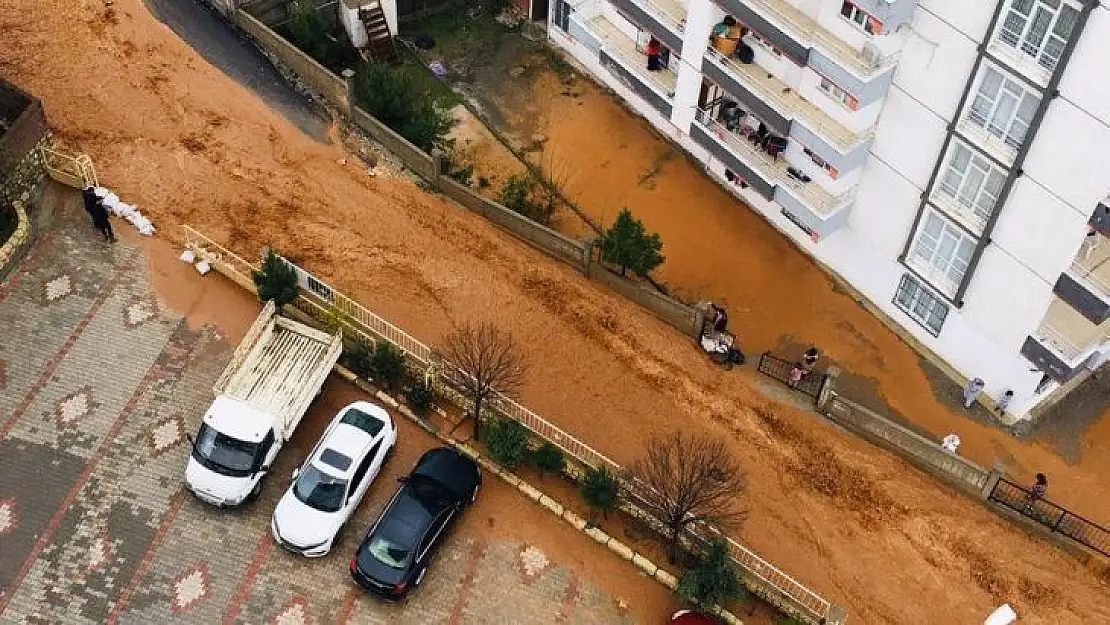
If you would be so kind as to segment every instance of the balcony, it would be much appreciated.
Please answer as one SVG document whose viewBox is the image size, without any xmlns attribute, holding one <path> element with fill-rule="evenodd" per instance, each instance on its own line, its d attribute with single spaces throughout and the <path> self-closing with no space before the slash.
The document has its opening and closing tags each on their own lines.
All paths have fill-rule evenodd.
<svg viewBox="0 0 1110 625">
<path fill-rule="evenodd" d="M 1067 381 L 1085 365 L 1088 359 L 1096 356 L 1097 351 L 1110 337 L 1110 323 L 1094 324 L 1061 299 L 1054 298 L 1041 324 L 1025 342 L 1021 350 L 1023 355 L 1043 369 L 1058 381 Z"/>
<path fill-rule="evenodd" d="M 806 146 L 817 150 L 819 155 L 838 166 L 843 171 L 849 171 L 850 167 L 844 167 L 843 156 L 838 159 L 836 155 L 851 155 L 859 149 L 865 157 L 870 142 L 874 135 L 873 129 L 863 133 L 853 132 L 809 101 L 799 95 L 785 83 L 755 64 L 745 64 L 724 55 L 711 46 L 707 50 L 703 71 L 729 91 L 731 86 L 739 86 L 756 96 L 786 119 L 798 122 L 836 153 L 825 156 L 830 150 L 821 150 L 819 146 Z"/>
<path fill-rule="evenodd" d="M 997 36 L 991 38 L 987 46 L 987 52 L 992 56 L 1014 70 L 1022 74 L 1043 88 L 1046 86 L 1051 77 L 1055 64 L 1051 63 L 1051 67 L 1045 67 L 1036 59 L 1020 51 L 1016 48 L 999 41 Z"/>
<path fill-rule="evenodd" d="M 690 135 L 739 175 L 764 197 L 778 202 L 794 216 L 820 235 L 828 234 L 841 225 L 842 218 L 848 214 L 843 210 L 853 198 L 851 192 L 835 196 L 815 182 L 803 183 L 789 174 L 786 169 L 791 165 L 783 158 L 775 159 L 754 145 L 749 140 L 730 131 L 714 119 L 706 109 L 699 109 Z"/>
<path fill-rule="evenodd" d="M 831 32 L 821 26 L 809 16 L 785 0 L 743 0 L 744 4 L 750 5 L 760 14 L 797 41 L 820 52 L 852 73 L 860 82 L 868 82 L 883 74 L 893 67 L 897 55 L 889 55 L 885 58 L 877 58 L 871 54 L 854 48 Z"/>
<path fill-rule="evenodd" d="M 647 70 L 647 56 L 637 50 L 635 42 L 624 34 L 621 30 L 602 15 L 598 15 L 581 26 L 599 44 L 599 61 L 623 84 L 638 94 L 662 114 L 669 117 L 673 108 L 673 100 L 677 79 L 675 72 L 667 68 L 653 72 Z"/>
<path fill-rule="evenodd" d="M 1106 321 L 1110 316 L 1110 241 L 1098 234 L 1093 234 L 1087 238 L 1072 264 L 1060 277 L 1055 286 L 1055 293 L 1091 322 L 1097 325 Z"/>
<path fill-rule="evenodd" d="M 614 7 L 623 15 L 646 30 L 656 35 L 662 43 L 676 53 L 681 54 L 686 16 L 686 8 L 674 0 L 610 0 Z"/>
</svg>

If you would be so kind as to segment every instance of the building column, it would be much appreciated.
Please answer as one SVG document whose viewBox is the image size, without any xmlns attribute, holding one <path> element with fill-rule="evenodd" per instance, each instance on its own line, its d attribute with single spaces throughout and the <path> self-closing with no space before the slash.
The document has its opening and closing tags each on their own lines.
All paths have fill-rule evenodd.
<svg viewBox="0 0 1110 625">
<path fill-rule="evenodd" d="M 680 133 L 687 134 L 695 115 L 702 83 L 701 64 L 715 20 L 716 10 L 710 0 L 691 0 L 687 12 L 687 16 L 683 36 L 683 45 L 681 61 L 678 72 L 671 121 Z"/>
</svg>

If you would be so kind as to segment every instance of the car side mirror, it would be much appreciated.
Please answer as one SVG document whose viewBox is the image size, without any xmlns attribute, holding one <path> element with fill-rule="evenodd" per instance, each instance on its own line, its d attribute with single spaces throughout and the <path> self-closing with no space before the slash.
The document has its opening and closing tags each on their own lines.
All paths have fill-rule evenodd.
<svg viewBox="0 0 1110 625">
<path fill-rule="evenodd" d="M 186 439 L 188 440 L 191 446 L 195 447 L 196 443 L 194 438 L 193 438 L 191 434 L 185 434 Z"/>
<path fill-rule="evenodd" d="M 268 465 L 264 465 L 258 470 L 263 473 L 267 472 L 270 468 L 270 466 Z"/>
<path fill-rule="evenodd" d="M 402 476 L 397 478 L 398 482 L 403 484 L 407 482 L 408 479 L 407 476 Z"/>
<path fill-rule="evenodd" d="M 300 473 L 300 468 L 298 467 L 293 469 L 291 478 L 292 480 L 296 480 Z"/>
</svg>

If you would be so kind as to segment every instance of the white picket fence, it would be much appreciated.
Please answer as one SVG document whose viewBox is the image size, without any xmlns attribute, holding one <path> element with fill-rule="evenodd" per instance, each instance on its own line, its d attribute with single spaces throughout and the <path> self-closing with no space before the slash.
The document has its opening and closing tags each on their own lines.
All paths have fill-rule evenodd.
<svg viewBox="0 0 1110 625">
<path fill-rule="evenodd" d="M 378 338 L 388 341 L 421 366 L 427 367 L 437 360 L 432 349 L 295 264 L 283 258 L 297 273 L 299 287 L 313 298 L 306 301 L 313 308 L 320 306 L 311 299 L 325 302 L 352 322 Z M 490 402 L 490 407 L 504 416 L 520 422 L 541 438 L 553 444 L 581 463 L 596 469 L 604 467 L 614 474 L 621 474 L 620 465 L 532 411 L 498 392 Z M 726 537 L 732 556 L 738 565 L 805 610 L 807 619 L 815 623 L 822 622 L 829 613 L 831 606 L 829 602 L 733 539 Z M 188 226 L 184 226 L 186 245 L 215 269 L 240 284 L 252 288 L 252 274 L 259 266 L 250 263 Z M 449 378 L 463 374 L 449 363 L 441 362 L 441 374 Z M 628 488 L 642 492 L 643 484 L 627 483 Z"/>
</svg>

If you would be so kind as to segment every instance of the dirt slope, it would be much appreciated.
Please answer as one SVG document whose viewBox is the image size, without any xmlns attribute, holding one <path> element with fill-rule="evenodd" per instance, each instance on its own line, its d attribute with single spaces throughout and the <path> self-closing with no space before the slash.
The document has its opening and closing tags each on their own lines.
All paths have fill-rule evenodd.
<svg viewBox="0 0 1110 625">
<path fill-rule="evenodd" d="M 632 305 L 589 284 L 472 215 L 424 193 L 404 177 L 381 175 L 370 179 L 359 166 L 338 164 L 342 151 L 311 142 L 249 93 L 217 71 L 149 16 L 138 0 L 118 0 L 110 12 L 98 3 L 67 4 L 57 0 L 9 0 L 0 7 L 0 74 L 40 96 L 59 137 L 92 155 L 105 182 L 151 217 L 164 236 L 175 236 L 173 225 L 188 222 L 247 255 L 270 243 L 422 338 L 433 343 L 456 322 L 476 317 L 496 320 L 525 344 L 533 365 L 523 401 L 622 462 L 635 458 L 645 437 L 680 427 L 714 430 L 731 436 L 750 476 L 750 519 L 740 536 L 773 562 L 833 600 L 848 605 L 856 622 L 977 622 L 997 604 L 1010 600 L 1027 622 L 1110 622 L 1108 577 L 1027 536 L 898 461 L 791 408 L 769 405 L 742 379 L 709 367 L 692 345 Z"/>
</svg>

